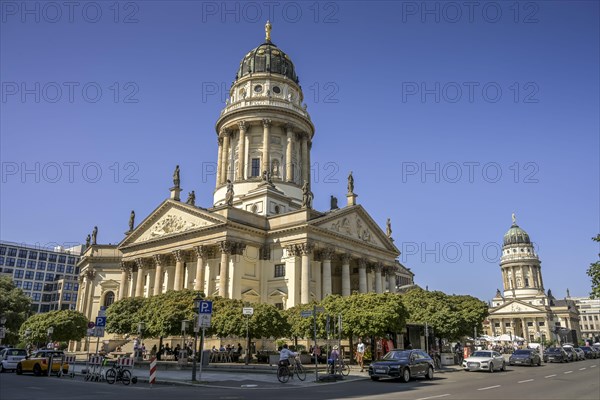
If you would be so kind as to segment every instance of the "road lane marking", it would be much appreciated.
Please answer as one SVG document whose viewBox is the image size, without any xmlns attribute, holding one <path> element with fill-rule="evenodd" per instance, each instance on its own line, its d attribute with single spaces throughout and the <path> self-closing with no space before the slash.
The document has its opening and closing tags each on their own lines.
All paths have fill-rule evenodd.
<svg viewBox="0 0 600 400">
<path fill-rule="evenodd" d="M 524 383 L 534 381 L 534 379 L 527 379 L 529 380 L 518 381 L 518 383 Z"/>
<path fill-rule="evenodd" d="M 581 371 L 586 370 L 586 367 L 584 367 L 582 368 L 578 369 Z"/>
<path fill-rule="evenodd" d="M 590 368 L 594 368 L 597 366 L 595 365 L 591 365 Z"/>
<path fill-rule="evenodd" d="M 449 396 L 451 395 L 449 394 L 441 394 L 443 395 L 438 395 L 427 397 L 425 397 L 417 399 L 415 400 L 424 400 L 438 398 Z"/>
<path fill-rule="evenodd" d="M 574 371 L 568 371 L 564 372 L 564 374 L 569 374 L 573 372 Z"/>
<path fill-rule="evenodd" d="M 487 390 L 499 387 L 502 385 L 493 385 L 495 386 L 484 387 L 486 388 L 480 388 L 476 390 L 480 391 Z"/>
<path fill-rule="evenodd" d="M 545 378 L 549 378 L 557 376 L 555 375 L 557 374 L 553 374 L 551 375 L 545 376 Z"/>
</svg>

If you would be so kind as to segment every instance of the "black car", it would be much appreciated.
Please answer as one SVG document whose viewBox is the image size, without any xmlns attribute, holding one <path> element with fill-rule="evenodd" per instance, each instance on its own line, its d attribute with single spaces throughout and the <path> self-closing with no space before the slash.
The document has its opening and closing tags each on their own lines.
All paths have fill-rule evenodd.
<svg viewBox="0 0 600 400">
<path fill-rule="evenodd" d="M 540 366 L 541 364 L 541 359 L 537 351 L 530 349 L 520 349 L 513 352 L 509 359 L 509 363 L 511 366 L 518 365 L 527 365 L 531 366 L 535 365 Z"/>
<path fill-rule="evenodd" d="M 586 359 L 593 359 L 597 358 L 597 352 L 596 352 L 591 348 L 593 347 L 585 346 L 580 346 L 579 348 L 584 352 Z"/>
<path fill-rule="evenodd" d="M 407 382 L 414 377 L 425 377 L 430 380 L 433 379 L 434 369 L 434 362 L 430 356 L 421 349 L 409 350 L 395 349 L 387 353 L 382 359 L 372 363 L 369 367 L 368 372 L 372 380 L 376 381 L 382 378 L 400 378 L 402 382 Z"/>
<path fill-rule="evenodd" d="M 546 350 L 545 354 L 547 355 L 547 362 L 568 362 L 569 360 L 568 354 L 566 352 L 563 348 L 559 347 L 551 347 Z"/>
<path fill-rule="evenodd" d="M 568 361 L 578 361 L 578 357 L 572 347 L 568 346 L 564 346 L 563 348 L 567 354 L 568 356 Z"/>
</svg>

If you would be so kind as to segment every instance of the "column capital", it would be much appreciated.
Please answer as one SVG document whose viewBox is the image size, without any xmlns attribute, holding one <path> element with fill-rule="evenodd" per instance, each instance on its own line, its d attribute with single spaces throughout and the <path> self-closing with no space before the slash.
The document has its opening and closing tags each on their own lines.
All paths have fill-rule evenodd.
<svg viewBox="0 0 600 400">
<path fill-rule="evenodd" d="M 306 133 L 302 132 L 297 132 L 295 133 L 297 141 L 302 141 L 303 139 L 307 139 L 308 135 Z"/>
<path fill-rule="evenodd" d="M 295 244 L 291 244 L 286 246 L 286 250 L 288 255 L 291 256 L 298 256 L 300 255 L 300 251 L 299 250 Z"/>
<path fill-rule="evenodd" d="M 138 270 L 140 270 L 147 267 L 147 263 L 145 259 L 143 258 L 137 258 L 134 260 L 136 267 L 137 265 Z"/>
<path fill-rule="evenodd" d="M 246 244 L 242 242 L 233 242 L 232 245 L 232 254 L 235 255 L 242 255 L 246 247 Z"/>
<path fill-rule="evenodd" d="M 265 119 L 262 119 L 263 126 L 266 128 L 267 128 L 271 127 L 272 123 L 272 120 L 267 118 L 263 118 Z"/>
<path fill-rule="evenodd" d="M 299 252 L 304 256 L 308 255 L 312 253 L 314 249 L 314 244 L 310 242 L 306 242 L 306 243 L 297 244 L 296 247 L 297 247 Z"/>
<path fill-rule="evenodd" d="M 204 259 L 208 258 L 211 252 L 210 248 L 207 246 L 195 246 L 194 249 L 195 253 L 197 258 L 204 258 Z"/>
<path fill-rule="evenodd" d="M 220 139 L 221 138 L 229 137 L 231 133 L 231 131 L 230 130 L 225 128 L 221 128 L 219 135 Z"/>
<path fill-rule="evenodd" d="M 359 258 L 358 260 L 358 264 L 359 268 L 366 268 L 367 266 L 367 259 L 363 258 Z"/>
<path fill-rule="evenodd" d="M 284 126 L 286 133 L 293 133 L 294 125 L 291 123 L 286 123 Z"/>
<path fill-rule="evenodd" d="M 120 264 L 120 268 L 123 272 L 127 272 L 128 273 L 131 271 L 132 267 L 129 262 L 123 261 L 121 261 Z"/>
<path fill-rule="evenodd" d="M 78 276 L 78 283 L 81 284 L 84 282 L 85 276 L 82 274 Z"/>
<path fill-rule="evenodd" d="M 88 281 L 92 281 L 95 277 L 96 275 L 96 271 L 93 269 L 89 269 L 85 271 L 85 279 L 86 277 Z"/>
<path fill-rule="evenodd" d="M 340 258 L 344 264 L 349 263 L 349 262 L 352 258 L 352 256 L 348 253 L 344 253 L 340 255 Z"/>
<path fill-rule="evenodd" d="M 182 251 L 180 250 L 176 250 L 171 252 L 177 263 L 178 262 L 183 262 L 184 260 L 184 255 Z"/>
<path fill-rule="evenodd" d="M 326 260 L 331 261 L 335 254 L 335 249 L 331 247 L 326 247 L 320 251 L 320 256 L 322 260 Z"/>
<path fill-rule="evenodd" d="M 152 259 L 156 266 L 161 265 L 165 262 L 165 257 L 164 255 L 156 254 L 152 256 Z"/>
<path fill-rule="evenodd" d="M 222 254 L 223 253 L 228 254 L 232 254 L 233 248 L 233 242 L 229 241 L 223 241 L 219 242 L 219 248 Z"/>
<path fill-rule="evenodd" d="M 248 125 L 247 125 L 246 121 L 242 120 L 240 121 L 238 121 L 238 126 L 240 131 L 245 131 Z"/>
</svg>

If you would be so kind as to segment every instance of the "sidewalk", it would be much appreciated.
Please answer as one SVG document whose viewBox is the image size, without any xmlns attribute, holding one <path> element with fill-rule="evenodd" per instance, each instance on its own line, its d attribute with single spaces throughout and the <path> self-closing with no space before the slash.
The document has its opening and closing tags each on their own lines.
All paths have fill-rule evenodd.
<svg viewBox="0 0 600 400">
<path fill-rule="evenodd" d="M 314 365 L 305 365 L 307 372 L 305 381 L 301 381 L 296 377 L 283 384 L 278 381 L 276 375 L 276 367 L 265 364 L 253 364 L 247 365 L 236 363 L 223 363 L 213 364 L 203 368 L 201 375 L 198 364 L 196 375 L 197 382 L 192 382 L 192 369 L 191 364 L 178 369 L 176 363 L 166 362 L 165 369 L 156 369 L 156 384 L 187 385 L 192 385 L 233 388 L 274 388 L 308 386 L 330 384 L 338 384 L 365 379 L 370 379 L 366 368 L 362 373 L 357 366 L 352 366 L 349 376 L 345 377 L 341 380 L 322 382 L 316 382 L 315 369 Z M 131 373 L 140 381 L 147 384 L 149 380 L 149 365 L 145 363 L 140 366 L 136 365 Z M 435 373 L 447 373 L 461 370 L 458 365 L 444 367 Z M 77 363 L 74 368 L 77 376 L 81 376 L 81 370 L 85 368 L 85 364 Z M 319 366 L 319 378 L 327 376 L 324 364 Z M 105 366 L 104 371 L 109 368 Z"/>
</svg>

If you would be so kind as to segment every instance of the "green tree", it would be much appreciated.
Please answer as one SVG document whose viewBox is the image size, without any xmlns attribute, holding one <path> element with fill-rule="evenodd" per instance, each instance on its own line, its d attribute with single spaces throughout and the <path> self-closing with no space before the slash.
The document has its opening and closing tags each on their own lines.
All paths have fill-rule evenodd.
<svg viewBox="0 0 600 400">
<path fill-rule="evenodd" d="M 181 332 L 181 322 L 185 320 L 194 320 L 196 313 L 194 309 L 194 300 L 198 295 L 202 296 L 202 292 L 186 289 L 187 290 L 169 291 L 165 293 L 145 299 L 138 313 L 133 314 L 139 320 L 133 321 L 135 328 L 135 332 L 137 332 L 137 323 L 143 322 L 145 325 L 144 337 L 160 337 L 174 335 L 179 335 Z"/>
<path fill-rule="evenodd" d="M 35 343 L 44 343 L 48 340 L 47 331 L 49 327 L 53 327 L 52 340 L 61 342 L 76 341 L 82 339 L 86 333 L 88 321 L 84 314 L 77 311 L 69 310 L 58 310 L 45 313 L 36 314 L 27 319 L 21 326 L 19 333 L 23 341 Z M 25 333 L 28 328 L 31 332 L 28 338 Z"/>
<path fill-rule="evenodd" d="M 590 297 L 594 299 L 600 299 L 600 260 L 590 264 L 590 266 L 587 271 L 587 275 L 591 278 L 591 288 Z M 591 239 L 596 242 L 600 242 L 600 233 L 595 237 Z M 600 253 L 598 256 L 600 257 Z"/>
<path fill-rule="evenodd" d="M 0 276 L 0 316 L 6 317 L 5 330 L 5 337 L 2 341 L 6 343 L 16 344 L 18 340 L 18 333 L 21 326 L 31 313 L 31 299 L 23 293 L 23 291 L 15 286 L 11 278 L 6 276 Z"/>
<path fill-rule="evenodd" d="M 300 304 L 282 311 L 282 313 L 286 320 L 289 328 L 282 336 L 296 339 L 297 338 L 313 338 L 313 318 L 303 317 L 301 315 L 302 311 L 312 311 L 314 307 L 315 303 L 309 304 Z"/>
<path fill-rule="evenodd" d="M 106 311 L 107 322 L 106 327 L 107 332 L 119 334 L 133 334 L 137 332 L 137 324 L 142 321 L 140 314 L 140 310 L 144 309 L 144 305 L 148 299 L 141 297 L 132 297 L 130 298 L 125 298 L 114 303 L 109 306 Z"/>
</svg>

